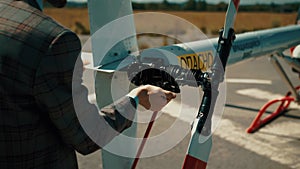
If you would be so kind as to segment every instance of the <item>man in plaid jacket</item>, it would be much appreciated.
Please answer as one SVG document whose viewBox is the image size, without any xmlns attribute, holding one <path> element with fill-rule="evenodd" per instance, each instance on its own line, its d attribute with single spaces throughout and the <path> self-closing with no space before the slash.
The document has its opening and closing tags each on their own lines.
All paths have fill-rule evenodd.
<svg viewBox="0 0 300 169">
<path fill-rule="evenodd" d="M 74 66 L 81 49 L 81 45 L 77 36 L 73 33 L 42 13 L 38 3 L 34 0 L 0 0 L 0 169 L 55 168 L 67 169 L 78 168 L 76 159 L 75 150 L 82 154 L 88 154 L 93 152 L 101 147 L 93 142 L 84 131 L 80 124 L 75 112 L 72 96 L 72 79 Z M 102 126 L 106 127 L 111 126 L 119 133 L 131 125 L 131 121 L 120 115 L 120 113 L 135 114 L 135 109 L 126 108 L 133 105 L 136 108 L 136 103 L 134 99 L 125 96 L 121 101 L 110 107 L 105 116 L 100 116 L 108 122 Z M 175 94 L 170 92 L 165 91 L 159 88 L 147 85 L 137 89 L 137 97 L 141 105 L 148 109 L 151 107 L 149 97 L 159 95 L 164 97 L 166 101 L 156 110 L 160 109 L 172 99 L 175 98 Z M 57 7 L 63 7 L 67 0 L 47 0 L 53 5 Z M 109 142 L 116 134 L 105 133 L 107 130 L 96 131 L 108 137 L 102 139 Z M 87 99 L 87 92 L 79 85 L 80 88 Z M 117 110 L 123 110 L 129 112 L 120 112 Z M 78 64 L 82 67 L 82 62 Z"/>
</svg>

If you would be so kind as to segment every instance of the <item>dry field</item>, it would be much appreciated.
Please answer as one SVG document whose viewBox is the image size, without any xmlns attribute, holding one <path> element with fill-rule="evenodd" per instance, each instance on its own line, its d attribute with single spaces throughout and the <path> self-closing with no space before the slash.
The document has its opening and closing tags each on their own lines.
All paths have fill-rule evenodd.
<svg viewBox="0 0 300 169">
<path fill-rule="evenodd" d="M 237 32 L 243 32 L 248 31 L 282 26 L 291 24 L 295 23 L 296 13 L 281 14 L 279 13 L 249 13 L 242 12 L 238 13 L 235 28 Z M 60 9 L 50 8 L 46 8 L 45 13 L 49 15 L 67 27 L 78 33 L 86 33 L 89 31 L 88 10 L 85 8 L 66 8 Z M 177 16 L 186 20 L 192 23 L 202 30 L 205 33 L 212 34 L 216 34 L 219 29 L 224 24 L 225 13 L 221 12 L 206 12 L 172 11 L 163 11 L 166 13 Z M 145 11 L 135 11 L 135 13 L 143 12 Z M 142 26 L 137 25 L 138 29 Z"/>
</svg>

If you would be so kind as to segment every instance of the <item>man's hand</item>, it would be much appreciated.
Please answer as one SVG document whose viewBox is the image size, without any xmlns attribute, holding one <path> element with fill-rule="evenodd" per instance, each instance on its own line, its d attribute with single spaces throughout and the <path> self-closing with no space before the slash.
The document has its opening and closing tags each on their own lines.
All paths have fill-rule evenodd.
<svg viewBox="0 0 300 169">
<path fill-rule="evenodd" d="M 172 92 L 164 90 L 158 87 L 151 85 L 147 85 L 143 86 L 139 86 L 141 87 L 137 88 L 137 92 L 136 96 L 137 96 L 139 100 L 139 104 L 146 108 L 147 109 L 149 109 L 153 111 L 159 111 L 167 104 L 173 99 L 176 97 L 176 94 Z"/>
</svg>

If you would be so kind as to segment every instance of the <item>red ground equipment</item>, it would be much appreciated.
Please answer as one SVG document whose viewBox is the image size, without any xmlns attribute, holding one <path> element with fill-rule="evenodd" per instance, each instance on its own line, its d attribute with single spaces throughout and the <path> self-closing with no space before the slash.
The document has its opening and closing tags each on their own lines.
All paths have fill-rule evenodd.
<svg viewBox="0 0 300 169">
<path fill-rule="evenodd" d="M 271 56 L 271 61 L 277 71 L 290 90 L 285 96 L 285 97 L 279 99 L 275 99 L 268 102 L 262 107 L 255 118 L 252 123 L 246 131 L 248 132 L 246 133 L 253 133 L 255 132 L 281 115 L 285 112 L 286 112 L 291 102 L 295 102 L 299 104 L 299 99 L 300 95 L 299 95 L 298 91 L 300 88 L 300 86 L 296 87 L 294 87 L 281 65 L 275 56 Z M 300 59 L 298 58 L 294 58 L 289 56 L 281 55 L 286 62 L 292 67 L 292 70 L 300 75 Z M 274 112 L 273 112 L 267 116 L 265 118 L 261 119 L 264 113 L 266 113 L 267 109 L 276 103 L 280 103 L 278 107 L 276 108 Z"/>
</svg>

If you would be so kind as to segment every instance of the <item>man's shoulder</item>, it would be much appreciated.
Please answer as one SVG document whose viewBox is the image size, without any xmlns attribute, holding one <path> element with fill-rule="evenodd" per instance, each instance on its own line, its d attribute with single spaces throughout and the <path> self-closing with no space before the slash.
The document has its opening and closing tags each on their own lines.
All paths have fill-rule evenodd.
<svg viewBox="0 0 300 169">
<path fill-rule="evenodd" d="M 0 33 L 2 30 L 3 34 L 2 35 L 15 40 L 13 41 L 18 41 L 27 45 L 29 44 L 36 49 L 40 49 L 44 51 L 47 50 L 48 46 L 56 39 L 60 36 L 67 33 L 68 35 L 77 36 L 71 32 L 71 31 L 60 24 L 50 17 L 45 14 L 39 10 L 22 1 L 0 0 L 0 6 L 1 10 L 0 23 L 1 25 L 1 20 L 6 22 L 2 24 L 5 26 L 0 29 Z"/>
<path fill-rule="evenodd" d="M 56 36 L 62 32 L 67 31 L 65 32 L 71 31 L 66 28 L 48 16 L 38 9 L 33 7 L 26 3 L 22 1 L 0 0 L 0 5 L 2 2 L 2 4 L 7 12 L 2 11 L 2 16 L 0 17 L 5 19 L 9 22 L 14 23 L 12 29 L 20 29 L 20 27 L 25 28 L 25 29 L 24 33 L 37 34 L 41 37 L 46 36 Z"/>
</svg>

